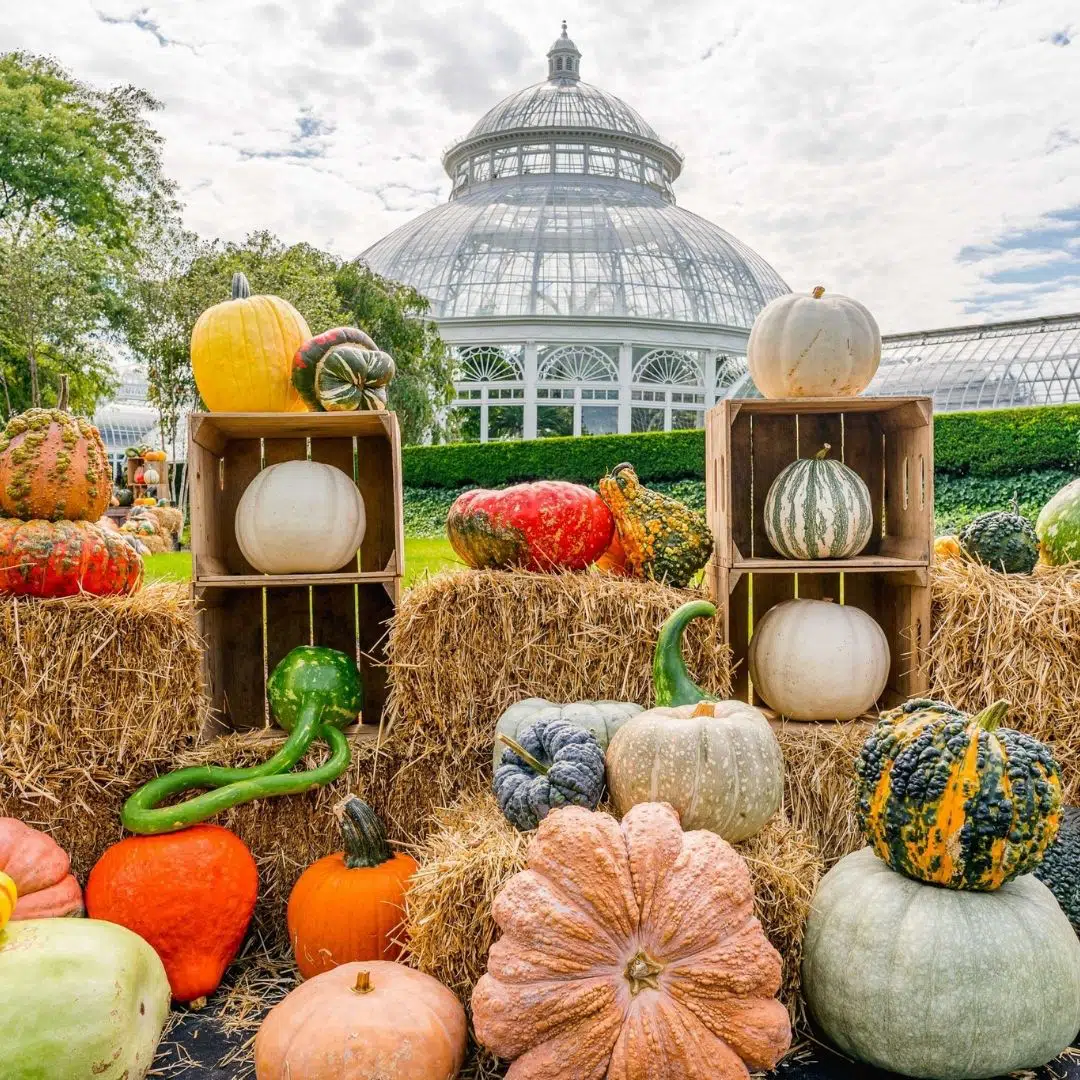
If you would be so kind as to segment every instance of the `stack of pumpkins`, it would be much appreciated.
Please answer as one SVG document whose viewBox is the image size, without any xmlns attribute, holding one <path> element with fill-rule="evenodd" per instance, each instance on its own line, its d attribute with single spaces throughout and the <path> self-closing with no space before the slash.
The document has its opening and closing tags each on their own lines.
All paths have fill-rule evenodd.
<svg viewBox="0 0 1080 1080">
<path fill-rule="evenodd" d="M 1044 1065 L 1070 1045 L 1080 1027 L 1080 944 L 1054 893 L 1036 878 L 1060 825 L 1061 779 L 1049 749 L 1030 737 L 1000 726 L 1008 706 L 1000 701 L 973 718 L 946 704 L 917 700 L 883 715 L 864 745 L 856 767 L 859 820 L 871 846 L 846 856 L 823 878 L 813 901 L 804 943 L 803 992 L 814 1022 L 843 1052 L 859 1061 L 911 1076 L 959 1080 L 993 1076 Z M 1077 866 L 1065 859 L 1047 879 L 1062 895 L 1075 893 Z"/>
<path fill-rule="evenodd" d="M 138 589 L 142 579 L 142 562 L 134 548 L 117 534 L 97 524 L 109 504 L 112 492 L 111 471 L 99 431 L 83 418 L 73 416 L 67 409 L 67 381 L 63 379 L 57 408 L 29 410 L 11 419 L 0 434 L 0 541 L 0 594 L 49 598 L 84 593 L 102 595 L 130 593 Z"/>
</svg>

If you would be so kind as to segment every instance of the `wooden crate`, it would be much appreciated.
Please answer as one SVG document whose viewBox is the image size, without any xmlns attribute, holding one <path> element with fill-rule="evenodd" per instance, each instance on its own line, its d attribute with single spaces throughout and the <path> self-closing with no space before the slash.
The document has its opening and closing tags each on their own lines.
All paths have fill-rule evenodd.
<svg viewBox="0 0 1080 1080">
<path fill-rule="evenodd" d="M 928 566 L 933 539 L 933 440 L 931 398 L 857 398 L 723 401 L 709 412 L 706 422 L 706 497 L 708 522 L 716 540 L 716 562 L 725 567 L 748 570 L 776 569 L 784 572 L 804 568 L 813 572 L 862 566 L 870 569 L 899 570 Z M 782 558 L 770 543 L 764 529 L 763 509 L 768 489 L 780 471 L 799 457 L 812 456 L 827 442 L 833 455 L 858 472 L 870 490 L 874 512 L 873 533 L 864 552 L 851 560 L 803 561 Z"/>
<path fill-rule="evenodd" d="M 773 606 L 791 598 L 826 599 L 859 607 L 873 617 L 883 629 L 890 645 L 891 660 L 889 678 L 878 707 L 888 708 L 928 691 L 927 649 L 930 631 L 930 592 L 928 567 L 883 570 L 865 565 L 839 572 L 824 565 L 820 571 L 780 571 L 770 568 L 753 572 L 712 564 L 709 568 L 709 584 L 723 623 L 725 639 L 732 649 L 734 662 L 733 697 L 761 706 L 766 705 L 749 683 L 747 664 L 748 648 L 754 625 Z"/>
<path fill-rule="evenodd" d="M 366 685 L 362 727 L 371 731 L 381 720 L 386 697 L 385 650 L 386 623 L 399 601 L 404 561 L 404 544 L 399 433 L 393 413 L 351 413 L 239 414 L 193 414 L 189 421 L 189 466 L 191 470 L 193 587 L 200 630 L 206 646 L 205 674 L 217 715 L 217 730 L 245 730 L 262 727 L 268 716 L 265 680 L 281 658 L 299 644 L 332 646 L 356 658 Z M 269 575 L 258 573 L 243 556 L 235 539 L 234 520 L 238 500 L 258 471 L 273 464 L 301 458 L 333 464 L 352 477 L 364 498 L 368 525 L 358 557 L 328 573 Z"/>
<path fill-rule="evenodd" d="M 707 574 L 737 666 L 734 695 L 763 705 L 749 684 L 746 659 L 754 624 L 773 606 L 791 598 L 825 599 L 856 605 L 872 616 L 884 629 L 892 656 L 889 680 L 880 705 L 888 707 L 927 691 L 926 655 L 930 617 L 929 567 L 933 540 L 933 424 L 931 398 L 856 398 L 723 401 L 708 413 L 706 424 L 706 512 L 717 546 Z M 774 478 L 792 461 L 815 454 L 825 444 L 866 482 L 873 504 L 873 532 L 865 551 L 854 558 L 833 560 L 795 560 L 782 557 L 770 543 L 764 528 L 764 502 Z"/>
</svg>

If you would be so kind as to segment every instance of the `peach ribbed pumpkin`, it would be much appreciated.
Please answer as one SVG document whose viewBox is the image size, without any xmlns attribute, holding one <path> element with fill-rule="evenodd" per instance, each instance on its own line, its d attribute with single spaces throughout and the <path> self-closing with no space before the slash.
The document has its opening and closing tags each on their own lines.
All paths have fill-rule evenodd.
<svg viewBox="0 0 1080 1080">
<path fill-rule="evenodd" d="M 17 889 L 18 899 L 11 918 L 17 920 L 78 916 L 84 915 L 82 891 L 70 869 L 70 857 L 50 836 L 14 818 L 4 816 L 0 821 L 0 869 L 12 879 Z"/>
<path fill-rule="evenodd" d="M 488 968 L 472 995 L 472 1013 L 477 1040 L 498 1056 L 514 1060 L 507 1080 L 746 1080 L 749 1066 L 766 1070 L 788 1049 L 791 1035 L 787 1011 L 774 997 L 781 984 L 781 961 L 753 914 L 753 891 L 746 863 L 725 840 L 707 831 L 683 833 L 674 809 L 660 802 L 635 806 L 619 823 L 606 814 L 569 806 L 548 814 L 529 847 L 527 868 L 510 879 L 494 901 L 493 916 L 504 934 L 489 951 Z"/>
<path fill-rule="evenodd" d="M 301 984 L 269 1012 L 257 1036 L 254 1049 L 257 1080 L 451 1080 L 458 1075 L 466 1052 L 466 1017 L 461 1004 L 453 993 L 430 976 L 393 962 L 374 961 L 344 964 Z"/>
</svg>

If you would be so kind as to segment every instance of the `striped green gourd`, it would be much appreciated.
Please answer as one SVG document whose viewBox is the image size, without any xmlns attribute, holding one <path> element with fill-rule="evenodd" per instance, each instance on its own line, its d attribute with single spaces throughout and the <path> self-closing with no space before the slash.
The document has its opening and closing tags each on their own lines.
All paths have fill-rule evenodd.
<svg viewBox="0 0 1080 1080">
<path fill-rule="evenodd" d="M 873 523 L 870 493 L 864 481 L 850 468 L 841 462 L 828 457 L 831 446 L 827 443 L 814 457 L 795 461 L 781 472 L 770 487 L 765 501 L 764 520 L 767 536 L 777 552 L 788 558 L 807 559 L 848 558 L 861 552 L 870 539 Z"/>
</svg>

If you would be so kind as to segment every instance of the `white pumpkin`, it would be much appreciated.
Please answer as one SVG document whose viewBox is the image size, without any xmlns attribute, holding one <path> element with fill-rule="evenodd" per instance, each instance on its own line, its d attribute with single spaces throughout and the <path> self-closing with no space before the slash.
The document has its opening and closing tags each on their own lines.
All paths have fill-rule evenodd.
<svg viewBox="0 0 1080 1080">
<path fill-rule="evenodd" d="M 237 507 L 235 522 L 236 539 L 244 556 L 256 570 L 269 574 L 314 573 L 336 571 L 354 559 L 365 535 L 366 518 L 363 498 L 350 477 L 331 465 L 303 460 L 296 460 L 273 465 L 259 472 L 244 492 Z"/>
<path fill-rule="evenodd" d="M 885 634 L 876 621 L 859 608 L 820 600 L 792 599 L 771 607 L 755 626 L 749 645 L 748 666 L 754 689 L 771 708 L 794 720 L 845 720 L 855 718 L 873 706 L 885 688 L 890 667 L 890 650 Z"/>
<path fill-rule="evenodd" d="M 160 479 L 160 475 L 157 470 L 151 467 L 149 467 L 144 470 L 143 478 L 146 485 L 155 485 L 159 483 Z"/>
<path fill-rule="evenodd" d="M 793 293 L 778 297 L 761 310 L 754 323 L 748 340 L 748 368 L 755 384 L 765 398 L 822 397 L 854 396 L 866 389 L 878 369 L 881 353 L 881 337 L 877 323 L 869 311 L 859 302 L 841 295 L 825 296 L 823 287 L 817 286 L 810 295 Z"/>
<path fill-rule="evenodd" d="M 613 803 L 620 817 L 638 803 L 665 802 L 678 811 L 684 831 L 707 829 L 733 843 L 755 835 L 779 809 L 783 790 L 783 760 L 779 744 L 763 713 L 746 703 L 731 700 L 654 708 L 627 720 L 612 737 L 606 756 L 607 782 Z"/>
</svg>

